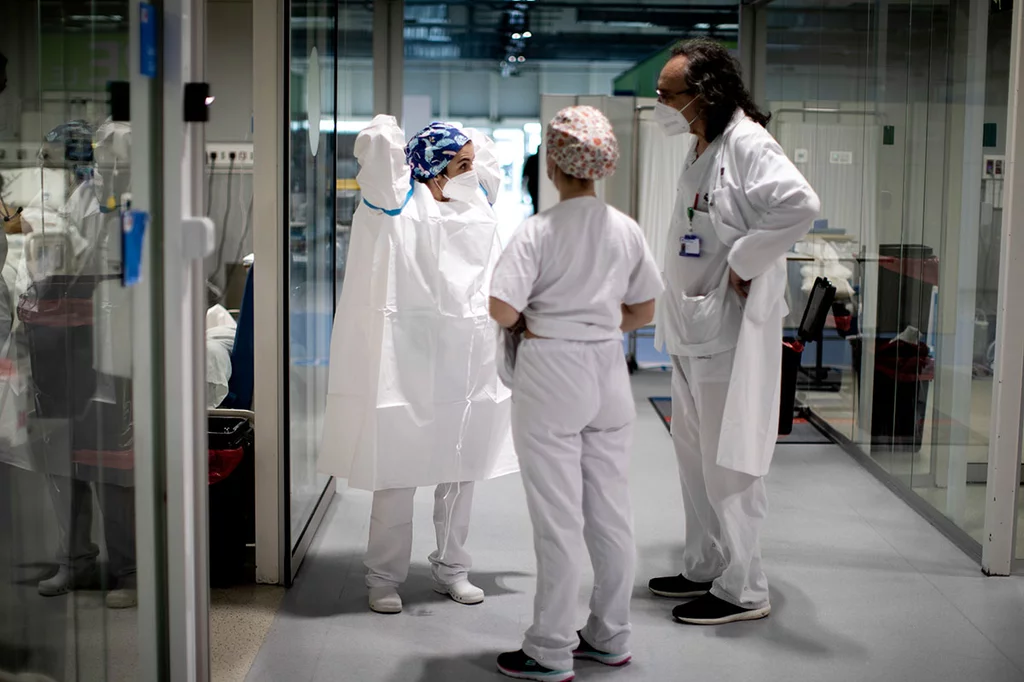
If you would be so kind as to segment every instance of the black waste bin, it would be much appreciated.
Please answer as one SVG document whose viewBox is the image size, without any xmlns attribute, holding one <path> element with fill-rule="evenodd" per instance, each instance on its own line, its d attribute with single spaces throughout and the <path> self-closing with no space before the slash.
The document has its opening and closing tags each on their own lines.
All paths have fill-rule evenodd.
<svg viewBox="0 0 1024 682">
<path fill-rule="evenodd" d="M 818 277 L 812 287 L 795 337 L 783 338 L 781 373 L 781 383 L 779 425 L 778 435 L 789 435 L 792 431 L 796 406 L 797 378 L 800 370 L 802 354 L 805 344 L 811 341 L 821 342 L 821 335 L 836 294 L 836 289 L 827 278 Z"/>
<path fill-rule="evenodd" d="M 923 343 L 911 343 L 898 340 L 878 339 L 875 343 L 875 365 L 873 379 L 871 431 L 873 451 L 918 452 L 921 448 L 926 417 L 928 392 L 934 376 L 934 366 L 929 347 Z M 859 377 L 861 370 L 861 339 L 851 339 L 854 375 Z"/>
<path fill-rule="evenodd" d="M 803 344 L 795 338 L 786 337 L 783 342 L 782 353 L 780 405 L 778 435 L 790 435 L 792 432 L 796 407 L 796 392 L 797 380 L 802 358 Z"/>
<path fill-rule="evenodd" d="M 884 244 L 879 246 L 877 333 L 883 337 L 893 337 L 909 326 L 924 332 L 930 328 L 932 290 L 938 283 L 938 260 L 930 246 L 915 244 Z"/>
<path fill-rule="evenodd" d="M 212 416 L 208 418 L 209 458 L 209 529 L 210 583 L 212 587 L 224 587 L 250 581 L 248 547 L 255 542 L 254 435 L 252 424 L 244 417 Z"/>
</svg>

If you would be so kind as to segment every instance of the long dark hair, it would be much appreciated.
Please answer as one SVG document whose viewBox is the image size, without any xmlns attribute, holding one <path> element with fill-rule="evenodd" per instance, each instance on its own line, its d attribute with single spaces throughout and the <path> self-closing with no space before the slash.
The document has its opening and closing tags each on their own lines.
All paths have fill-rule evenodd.
<svg viewBox="0 0 1024 682">
<path fill-rule="evenodd" d="M 742 109 L 752 120 L 765 127 L 771 118 L 754 103 L 743 82 L 739 62 L 719 43 L 705 37 L 682 42 L 672 49 L 672 58 L 681 56 L 687 59 L 685 78 L 690 92 L 700 97 L 705 125 L 705 137 L 709 143 L 714 140 L 726 130 L 737 108 Z"/>
</svg>

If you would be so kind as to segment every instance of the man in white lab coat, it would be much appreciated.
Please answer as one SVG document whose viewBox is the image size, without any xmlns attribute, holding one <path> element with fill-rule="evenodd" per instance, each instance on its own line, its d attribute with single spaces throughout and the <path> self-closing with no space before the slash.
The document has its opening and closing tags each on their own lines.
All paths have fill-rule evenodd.
<svg viewBox="0 0 1024 682">
<path fill-rule="evenodd" d="M 776 441 L 780 393 L 782 319 L 787 315 L 785 254 L 807 233 L 820 208 L 816 194 L 765 128 L 769 117 L 758 108 L 743 85 L 738 64 L 718 42 L 697 39 L 679 45 L 660 75 L 656 117 L 667 135 L 690 135 L 692 148 L 681 175 L 664 264 L 666 289 L 657 306 L 657 344 L 666 347 L 672 358 L 672 430 L 684 499 L 684 552 L 680 575 L 650 580 L 650 590 L 658 596 L 691 600 L 672 612 L 679 622 L 704 625 L 765 618 L 771 611 L 767 581 L 761 566 L 759 535 L 768 508 L 765 481 Z"/>
</svg>

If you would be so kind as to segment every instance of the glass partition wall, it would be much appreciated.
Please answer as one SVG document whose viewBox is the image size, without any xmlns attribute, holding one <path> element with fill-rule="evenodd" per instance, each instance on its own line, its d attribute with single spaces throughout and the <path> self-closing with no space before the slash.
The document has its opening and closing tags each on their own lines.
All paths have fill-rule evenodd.
<svg viewBox="0 0 1024 682">
<path fill-rule="evenodd" d="M 286 422 L 288 545 L 295 562 L 290 573 L 294 575 L 303 547 L 308 545 L 334 489 L 333 481 L 316 470 L 325 413 L 329 357 L 334 310 L 343 283 L 351 220 L 360 196 L 355 179 L 358 168 L 353 155 L 355 136 L 372 118 L 372 9 L 363 3 L 320 0 L 290 3 L 288 32 L 290 61 L 287 87 L 289 110 L 286 150 L 288 162 L 287 185 L 287 307 L 288 335 L 286 341 L 288 362 Z"/>
<path fill-rule="evenodd" d="M 193 418 L 202 410 L 202 386 L 187 370 L 201 366 L 196 357 L 199 263 L 185 257 L 182 213 L 194 211 L 198 156 L 190 153 L 203 129 L 183 123 L 181 84 L 201 72 L 199 41 L 205 21 L 180 22 L 193 8 L 181 0 L 168 0 L 153 7 L 119 0 L 24 0 L 3 5 L 5 38 L 0 48 L 0 363 L 0 679 L 123 680 L 206 677 L 206 648 L 205 421 Z M 160 78 L 145 76 L 139 66 L 141 25 L 166 26 L 167 43 L 184 49 L 152 52 Z"/>
<path fill-rule="evenodd" d="M 0 534 L 0 671 L 41 673 L 56 679 L 136 679 L 138 675 L 134 433 L 133 414 L 150 396 L 133 395 L 131 294 L 121 286 L 117 203 L 131 188 L 131 124 L 108 122 L 107 82 L 127 80 L 129 3 L 106 3 L 112 16 L 106 23 L 65 10 L 64 3 L 37 1 L 13 3 L 3 14 L 7 34 L 0 63 L 0 193 L 3 216 L 3 276 L 0 280 Z"/>
<path fill-rule="evenodd" d="M 768 22 L 766 88 L 775 136 L 822 196 L 822 215 L 810 235 L 790 261 L 792 309 L 802 311 L 801 297 L 818 274 L 826 275 L 837 285 L 838 297 L 822 342 L 805 353 L 799 396 L 818 420 L 889 475 L 969 552 L 980 557 L 984 518 L 998 280 L 1009 66 L 1010 12 L 1005 3 L 962 1 L 857 3 L 846 6 L 779 0 L 765 7 Z"/>
<path fill-rule="evenodd" d="M 316 472 L 326 397 L 328 361 L 334 307 L 336 211 L 336 119 L 337 85 L 338 5 L 334 1 L 291 3 L 289 104 L 288 167 L 288 293 L 286 298 L 288 330 L 288 384 L 287 419 L 289 516 L 290 550 L 302 543 L 305 530 L 328 486 L 329 478 Z"/>
</svg>

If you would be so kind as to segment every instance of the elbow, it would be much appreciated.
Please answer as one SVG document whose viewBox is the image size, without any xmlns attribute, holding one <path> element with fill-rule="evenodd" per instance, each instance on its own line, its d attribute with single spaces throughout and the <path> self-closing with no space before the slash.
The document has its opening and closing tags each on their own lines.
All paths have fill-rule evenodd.
<svg viewBox="0 0 1024 682">
<path fill-rule="evenodd" d="M 490 316 L 501 326 L 505 328 L 511 328 L 519 321 L 520 313 L 507 303 L 497 298 L 491 297 L 489 303 L 489 308 Z"/>
<path fill-rule="evenodd" d="M 796 224 L 798 225 L 797 236 L 794 242 L 798 241 L 806 237 L 814 227 L 815 223 L 821 215 L 821 202 L 817 194 L 808 186 L 807 194 L 803 206 L 803 210 L 799 220 Z"/>
<path fill-rule="evenodd" d="M 806 221 L 811 223 L 819 217 L 821 212 L 821 202 L 819 197 L 815 191 L 808 185 L 806 189 L 804 205 L 806 213 Z"/>
<path fill-rule="evenodd" d="M 654 320 L 655 308 L 655 300 L 653 299 L 642 303 L 626 306 L 632 318 L 633 325 L 637 328 L 648 325 Z"/>
<path fill-rule="evenodd" d="M 640 316 L 638 318 L 639 325 L 642 327 L 649 325 L 653 322 L 654 318 L 654 306 L 652 305 L 649 310 L 647 310 Z"/>
</svg>

